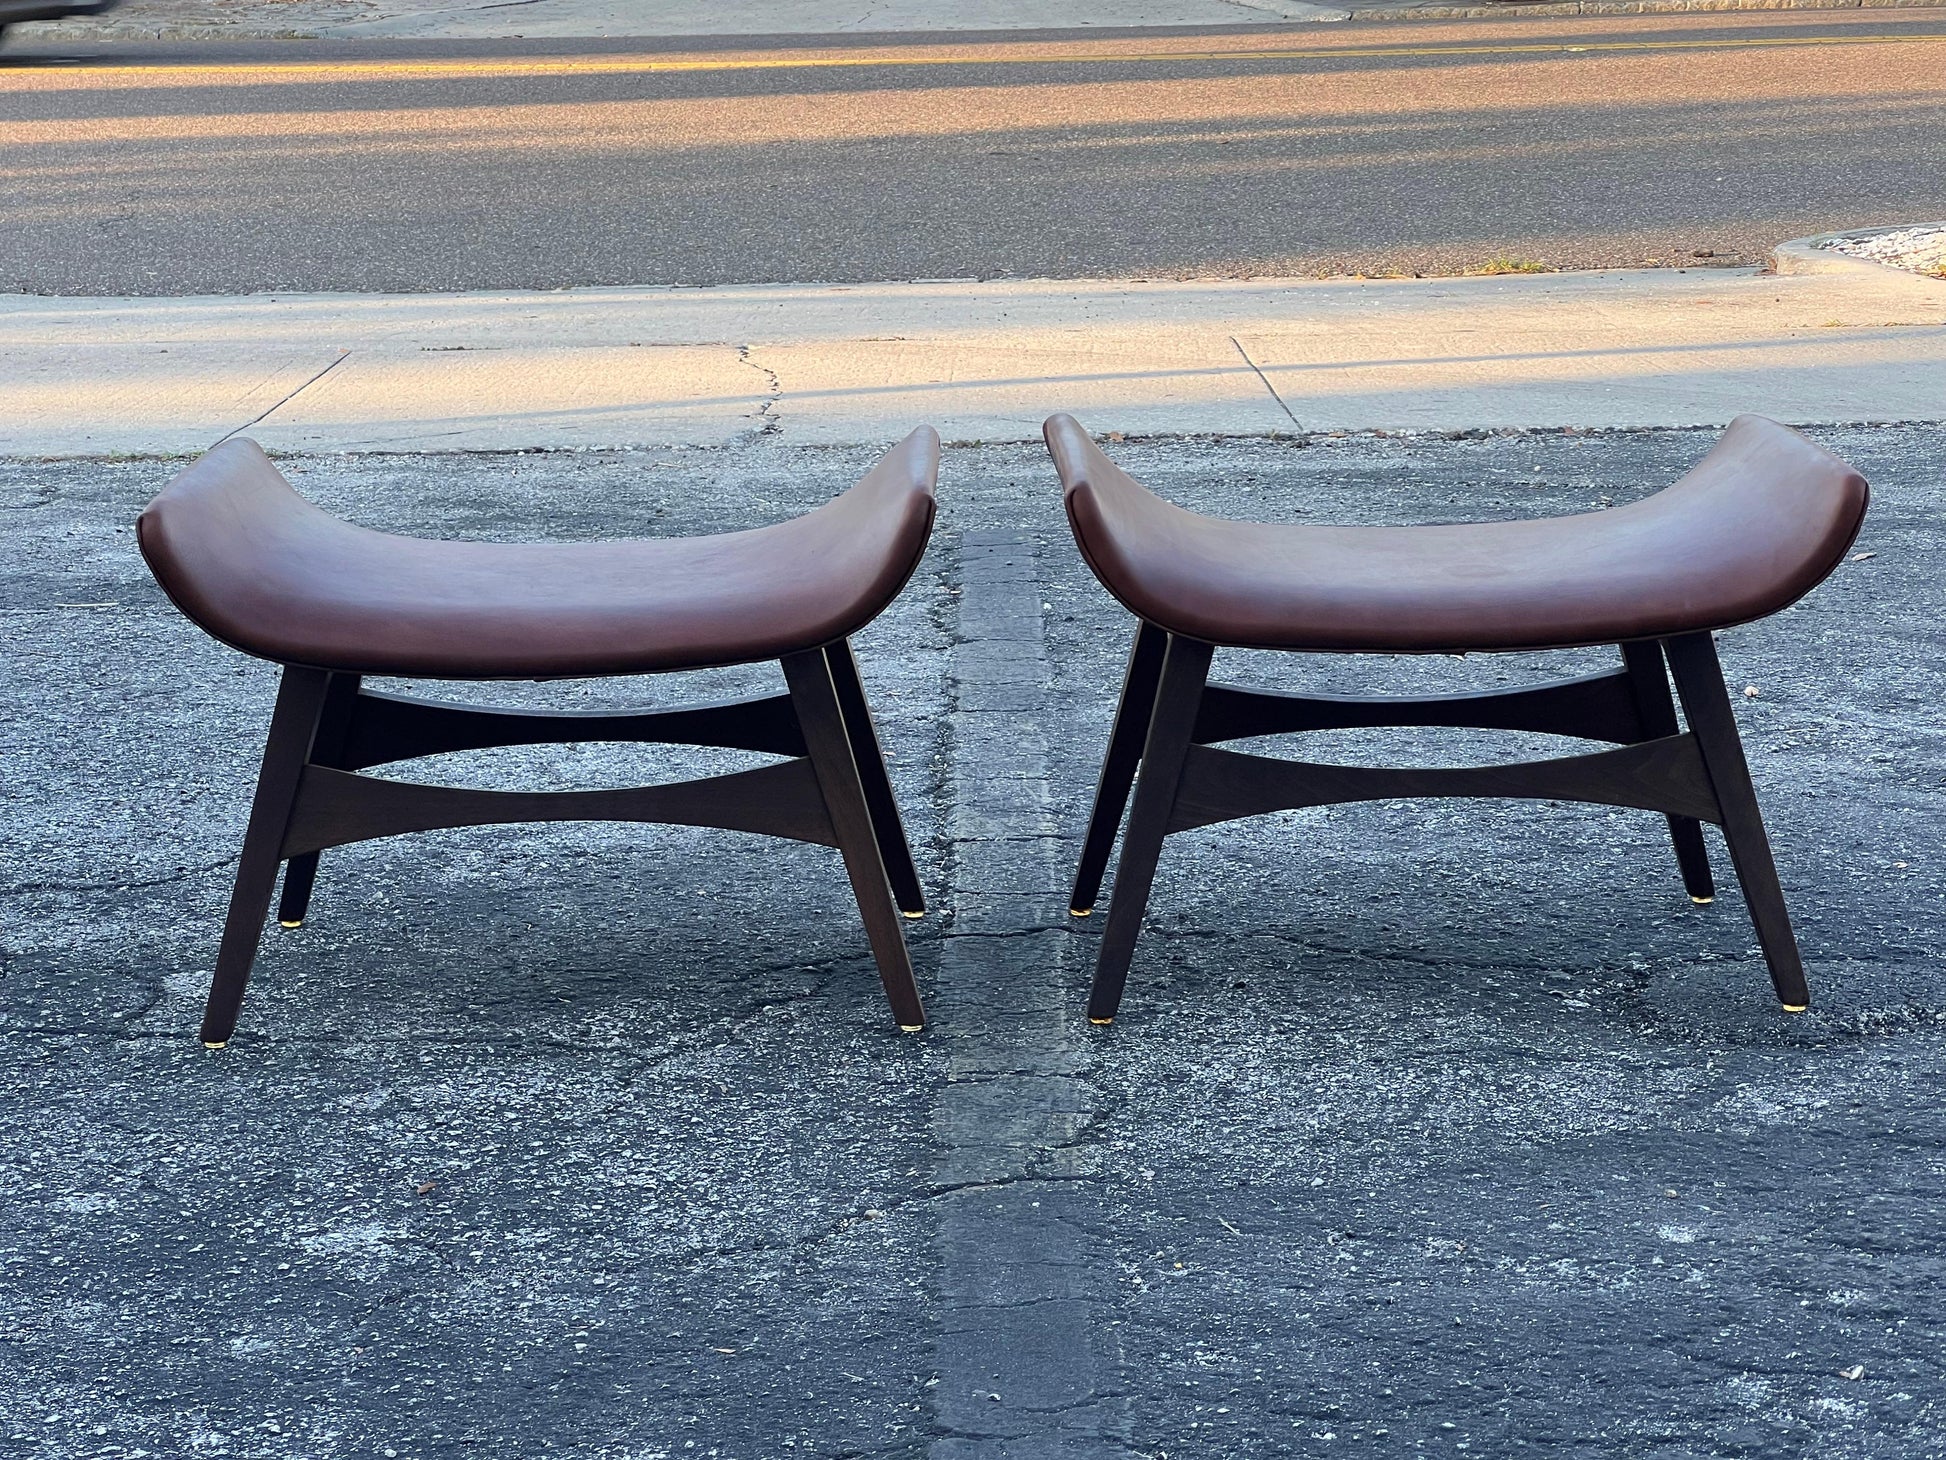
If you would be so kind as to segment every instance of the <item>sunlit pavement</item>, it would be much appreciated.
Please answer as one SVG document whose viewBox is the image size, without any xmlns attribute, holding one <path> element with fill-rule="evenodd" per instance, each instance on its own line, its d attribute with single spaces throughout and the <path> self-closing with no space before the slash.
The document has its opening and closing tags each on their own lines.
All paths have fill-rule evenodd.
<svg viewBox="0 0 1946 1460">
<path fill-rule="evenodd" d="M 1838 229 L 1946 218 L 1946 23 L 1925 9 L 1295 27 L 1087 38 L 577 41 L 197 43 L 70 47 L 78 65 L 36 64 L 30 45 L 0 71 L 0 122 L 9 144 L 0 186 L 0 288 L 50 294 L 165 295 L 338 290 L 397 293 L 658 284 L 857 282 L 967 277 L 1191 278 L 1466 272 L 1490 265 L 1571 268 L 1760 263 L 1776 240 Z"/>
<path fill-rule="evenodd" d="M 1753 407 L 1794 423 L 1946 418 L 1946 283 L 1860 262 L 1841 273 L 1777 277 L 1746 270 L 1667 270 L 1397 282 L 1015 283 L 606 291 L 465 296 L 276 296 L 197 300 L 0 300 L 0 407 L 16 454 L 182 453 L 244 430 L 273 450 L 450 450 L 729 444 L 761 437 L 783 444 L 889 443 L 923 420 L 954 441 L 1031 440 L 1052 410 L 1076 410 L 1104 430 L 1138 434 L 1288 435 L 1319 431 L 1718 425 Z"/>
</svg>

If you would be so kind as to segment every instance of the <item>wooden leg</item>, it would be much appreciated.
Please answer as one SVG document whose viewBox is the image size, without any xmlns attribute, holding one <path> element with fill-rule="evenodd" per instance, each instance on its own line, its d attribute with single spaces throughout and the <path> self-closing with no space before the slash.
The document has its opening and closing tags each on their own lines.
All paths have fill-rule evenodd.
<svg viewBox="0 0 1946 1460">
<path fill-rule="evenodd" d="M 361 676 L 349 674 L 332 674 L 310 756 L 311 763 L 338 768 L 356 706 Z M 286 862 L 277 916 L 282 927 L 293 928 L 301 926 L 306 916 L 320 855 L 315 851 L 292 857 Z"/>
<path fill-rule="evenodd" d="M 784 656 L 782 665 L 812 763 L 894 1016 L 903 1029 L 916 1030 L 924 1025 L 924 1016 L 903 934 L 901 918 L 892 895 L 863 784 L 853 754 L 827 656 L 820 649 Z"/>
<path fill-rule="evenodd" d="M 904 829 L 854 655 L 848 641 L 842 641 L 824 650 L 882 859 L 898 907 L 909 918 L 923 917 L 926 908 L 923 890 Z"/>
<path fill-rule="evenodd" d="M 1211 644 L 1169 635 L 1127 830 L 1122 842 L 1109 913 L 1090 996 L 1088 1014 L 1092 1023 L 1107 1024 L 1116 1016 L 1162 846 L 1167 833 L 1185 755 L 1189 748 L 1213 652 Z"/>
<path fill-rule="evenodd" d="M 1070 914 L 1083 917 L 1092 913 L 1141 757 L 1152 714 L 1168 635 L 1151 624 L 1142 622 L 1132 646 L 1119 705 L 1104 759 L 1070 902 Z"/>
<path fill-rule="evenodd" d="M 1645 737 L 1651 739 L 1676 735 L 1681 732 L 1670 691 L 1667 671 L 1660 646 L 1654 642 L 1637 642 L 1620 645 Z M 1694 903 L 1707 904 L 1714 900 L 1715 890 L 1700 822 L 1692 818 L 1672 815 L 1666 818 L 1684 886 Z"/>
<path fill-rule="evenodd" d="M 1721 811 L 1723 831 L 1779 1000 L 1794 1013 L 1809 1007 L 1809 994 L 1800 957 L 1711 634 L 1701 633 L 1665 640 L 1665 649 L 1688 724 L 1695 735 Z"/>
<path fill-rule="evenodd" d="M 233 1033 L 260 939 L 275 883 L 286 830 L 327 697 L 330 674 L 318 669 L 286 668 L 277 697 L 201 1031 L 206 1047 L 221 1048 Z"/>
</svg>

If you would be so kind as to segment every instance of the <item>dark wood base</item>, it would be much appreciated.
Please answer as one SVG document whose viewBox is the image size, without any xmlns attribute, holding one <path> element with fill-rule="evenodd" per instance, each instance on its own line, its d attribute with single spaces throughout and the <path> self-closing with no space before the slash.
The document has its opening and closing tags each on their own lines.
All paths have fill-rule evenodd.
<svg viewBox="0 0 1946 1460">
<path fill-rule="evenodd" d="M 787 694 L 652 712 L 488 710 L 372 691 L 355 675 L 296 667 L 284 670 L 202 1028 L 204 1043 L 219 1048 L 234 1032 L 280 863 L 286 864 L 278 919 L 293 928 L 306 918 L 320 853 L 336 846 L 415 831 L 518 822 L 611 820 L 721 827 L 828 846 L 841 851 L 894 1018 L 907 1030 L 925 1023 L 899 916 L 922 916 L 926 905 L 851 649 L 844 641 L 784 658 Z M 681 744 L 768 752 L 788 759 L 750 770 L 661 785 L 572 792 L 519 792 L 433 786 L 360 774 L 369 767 L 448 752 L 505 746 L 591 741 Z"/>
<path fill-rule="evenodd" d="M 1131 788 L 1135 789 L 1089 1004 L 1090 1020 L 1104 1025 L 1115 1018 L 1164 839 L 1172 833 L 1284 809 L 1402 797 L 1505 797 L 1579 801 L 1656 811 L 1666 815 L 1683 882 L 1693 900 L 1707 904 L 1715 895 L 1700 823 L 1714 823 L 1723 830 L 1780 1001 L 1793 1012 L 1809 1006 L 1805 977 L 1710 634 L 1620 645 L 1624 664 L 1613 670 L 1525 689 L 1433 697 L 1300 695 L 1242 689 L 1207 682 L 1213 645 L 1169 634 L 1145 622 L 1138 630 L 1077 873 L 1071 908 L 1077 916 L 1091 912 Z M 1549 733 L 1610 743 L 1617 748 L 1544 760 L 1448 769 L 1341 766 L 1283 759 L 1213 748 L 1223 741 L 1337 728 L 1408 726 L 1476 727 Z M 1669 686 L 1671 672 L 1690 727 L 1680 728 Z"/>
</svg>

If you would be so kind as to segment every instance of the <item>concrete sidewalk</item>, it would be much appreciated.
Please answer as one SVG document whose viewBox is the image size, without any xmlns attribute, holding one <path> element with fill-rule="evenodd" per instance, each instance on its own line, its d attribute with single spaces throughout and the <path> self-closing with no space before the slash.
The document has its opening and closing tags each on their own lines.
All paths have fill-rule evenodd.
<svg viewBox="0 0 1946 1460">
<path fill-rule="evenodd" d="M 7 455 L 191 453 L 242 430 L 276 451 L 307 452 L 725 445 L 756 437 L 806 444 L 874 443 L 930 421 L 951 441 L 1024 441 L 1053 409 L 1075 410 L 1096 430 L 1141 434 L 1275 435 L 1324 431 L 1710 425 L 1754 408 L 1797 424 L 1946 418 L 1946 283 L 1837 259 L 1828 273 L 1779 276 L 1738 269 L 1662 270 L 1409 281 L 984 282 L 407 296 L 265 296 L 182 299 L 60 299 L 12 296 L 0 303 L 0 417 L 8 421 Z"/>
</svg>

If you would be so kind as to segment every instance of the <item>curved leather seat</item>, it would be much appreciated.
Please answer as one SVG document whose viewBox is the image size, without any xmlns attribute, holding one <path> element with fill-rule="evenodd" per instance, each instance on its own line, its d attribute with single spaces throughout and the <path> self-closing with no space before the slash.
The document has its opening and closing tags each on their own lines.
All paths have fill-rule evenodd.
<svg viewBox="0 0 1946 1460">
<path fill-rule="evenodd" d="M 1170 632 L 1221 645 L 1307 651 L 1448 652 L 1561 648 L 1614 643 L 1722 628 L 1772 614 L 1808 592 L 1839 564 L 1861 525 L 1868 484 L 1848 465 L 1784 426 L 1756 415 L 1739 416 L 1705 459 L 1673 486 L 1645 500 L 1594 514 L 1466 525 L 1383 527 L 1258 524 L 1211 518 L 1183 510 L 1150 493 L 1109 461 L 1072 417 L 1050 417 L 1043 432 L 1063 482 L 1070 519 L 1079 547 L 1104 586 L 1136 615 Z"/>
<path fill-rule="evenodd" d="M 299 496 L 255 443 L 241 439 L 222 444 L 180 475 L 139 517 L 138 541 L 155 575 L 178 608 L 211 635 L 245 652 L 284 664 L 367 674 L 460 679 L 505 679 L 624 675 L 772 659 L 844 639 L 883 611 L 916 568 L 930 533 L 939 450 L 936 432 L 921 427 L 896 447 L 853 489 L 805 516 L 762 528 L 709 537 L 516 544 L 426 540 L 374 532 L 331 516 Z"/>
</svg>

